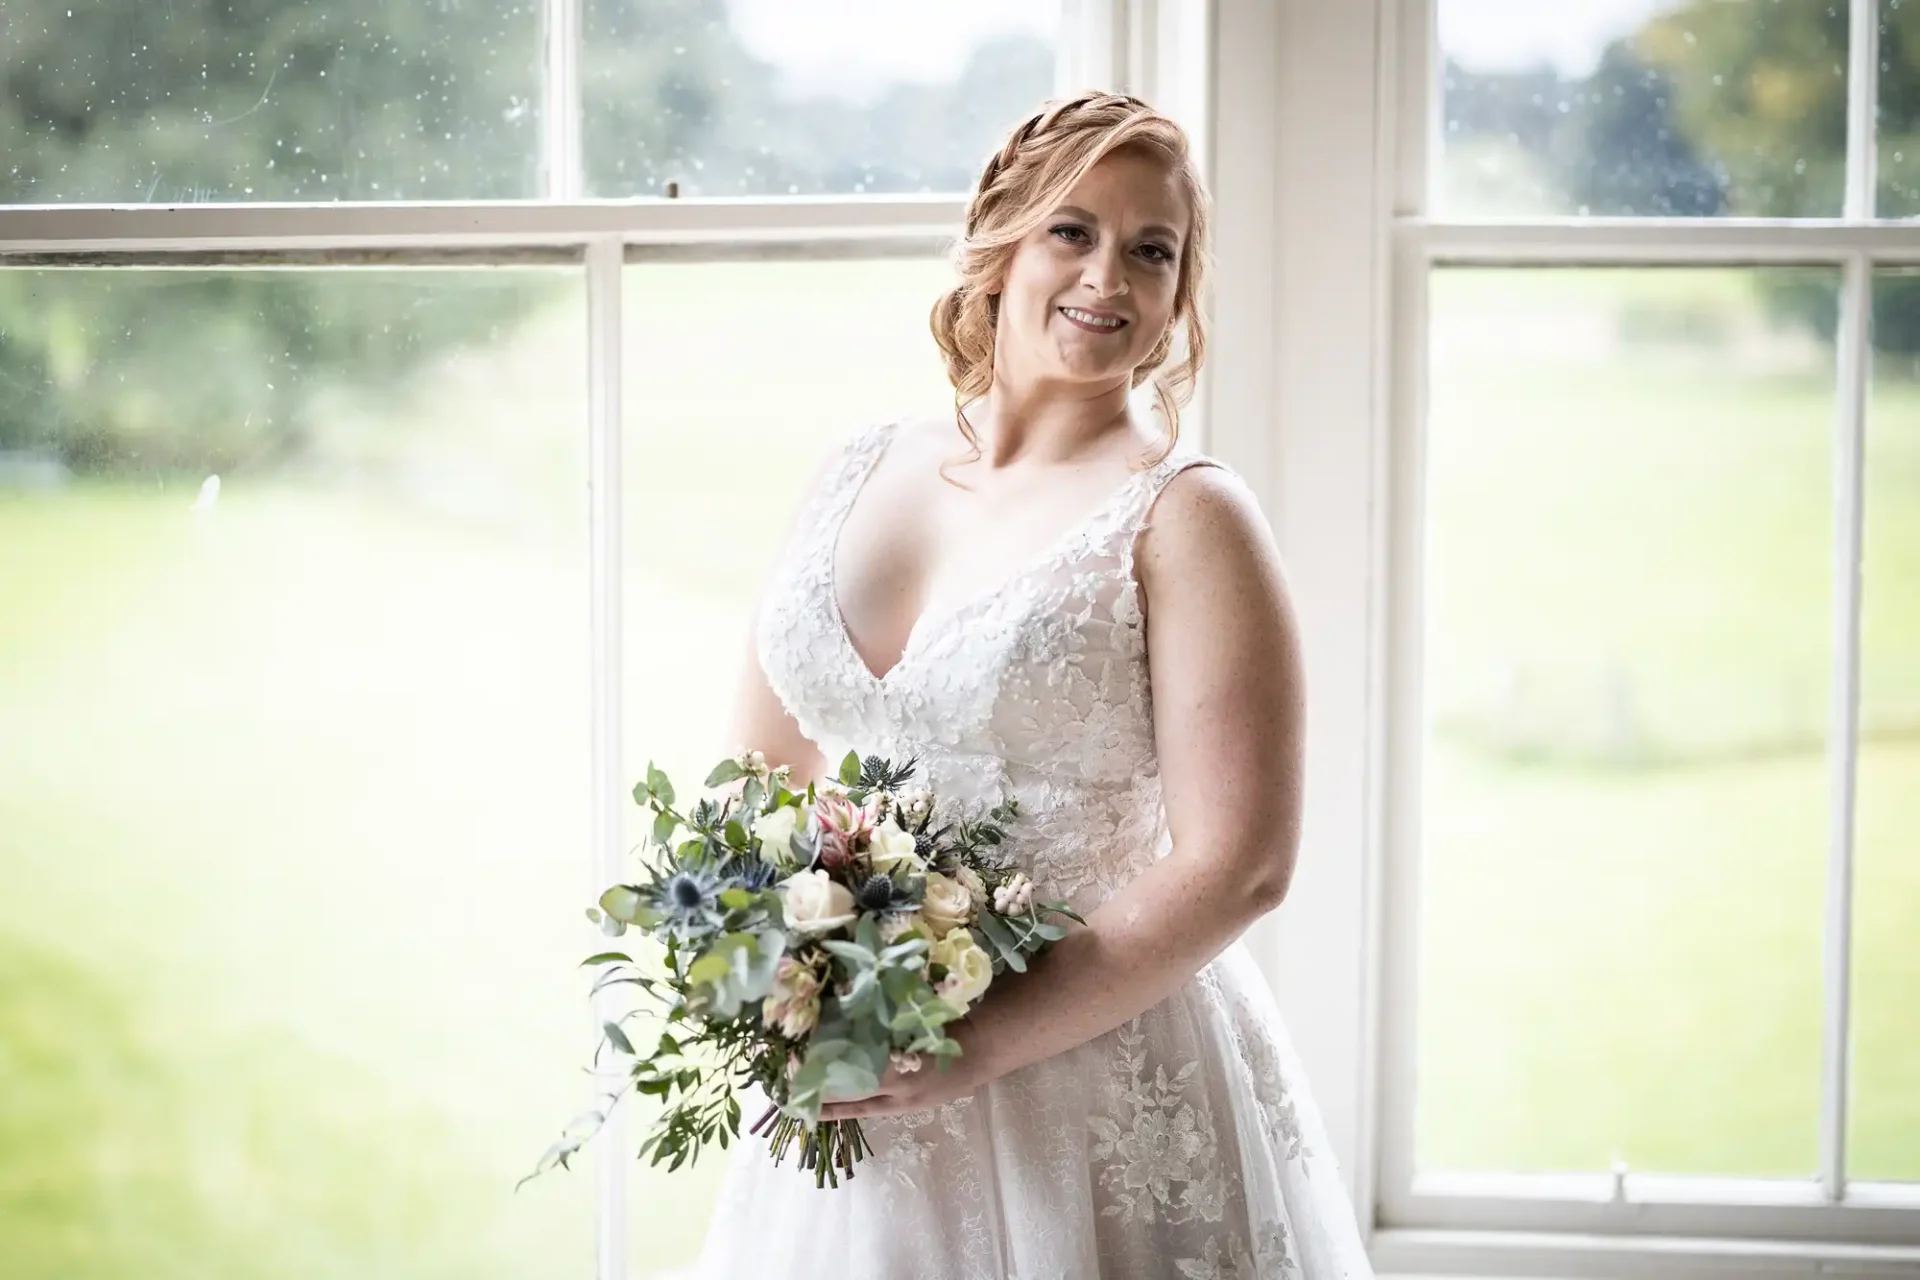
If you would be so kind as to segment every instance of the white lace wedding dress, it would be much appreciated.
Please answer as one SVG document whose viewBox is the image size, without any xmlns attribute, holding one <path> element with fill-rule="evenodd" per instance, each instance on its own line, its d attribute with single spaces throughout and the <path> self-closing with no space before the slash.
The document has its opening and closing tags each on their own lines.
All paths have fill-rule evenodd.
<svg viewBox="0 0 1920 1280">
<path fill-rule="evenodd" d="M 789 1160 L 778 1168 L 751 1136 L 734 1149 L 697 1274 L 708 1280 L 1035 1280 L 1094 1277 L 1134 1280 L 1328 1280 L 1372 1274 L 1304 1075 L 1252 958 L 1238 942 L 1171 998 L 1095 1040 L 997 1079 L 975 1094 L 931 1112 L 865 1122 L 874 1153 L 840 1189 L 820 1189 Z M 836 605 L 830 560 L 842 522 L 893 432 L 886 424 L 854 434 L 812 500 L 763 608 L 757 647 L 771 684 L 802 729 L 834 761 L 851 748 L 917 758 L 945 803 L 967 807 L 1015 795 L 1023 812 L 1010 846 L 1048 899 L 1069 901 L 1085 915 L 1169 847 L 1153 740 L 1145 638 L 1132 552 L 1156 495 L 1181 468 L 1215 462 L 1185 448 L 1129 480 L 1068 534 L 992 592 L 920 620 L 898 665 L 879 678 L 857 657 Z"/>
</svg>

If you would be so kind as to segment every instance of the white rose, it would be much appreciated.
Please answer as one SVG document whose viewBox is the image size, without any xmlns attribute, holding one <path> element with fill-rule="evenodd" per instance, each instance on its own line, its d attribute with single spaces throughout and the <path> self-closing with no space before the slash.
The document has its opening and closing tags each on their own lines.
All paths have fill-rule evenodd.
<svg viewBox="0 0 1920 1280">
<path fill-rule="evenodd" d="M 854 898 L 846 887 L 832 880 L 825 870 L 799 872 L 782 882 L 784 919 L 788 927 L 803 933 L 825 933 L 852 923 L 857 917 Z"/>
<path fill-rule="evenodd" d="M 973 898 L 962 885 L 937 872 L 927 872 L 921 913 L 935 936 L 942 936 L 970 921 L 973 913 Z"/>
<path fill-rule="evenodd" d="M 784 805 L 756 819 L 753 824 L 753 834 L 762 842 L 762 857 L 784 868 L 792 868 L 798 864 L 792 843 L 800 818 L 799 810 L 793 805 Z"/>
<path fill-rule="evenodd" d="M 870 839 L 869 852 L 875 871 L 891 875 L 914 874 L 924 870 L 924 865 L 916 852 L 915 837 L 890 820 L 878 825 Z"/>
<path fill-rule="evenodd" d="M 992 980 L 992 964 L 987 952 L 976 943 L 968 931 L 956 929 L 932 945 L 928 961 L 946 966 L 947 973 L 937 987 L 940 997 L 963 1012 L 986 992 Z"/>
</svg>

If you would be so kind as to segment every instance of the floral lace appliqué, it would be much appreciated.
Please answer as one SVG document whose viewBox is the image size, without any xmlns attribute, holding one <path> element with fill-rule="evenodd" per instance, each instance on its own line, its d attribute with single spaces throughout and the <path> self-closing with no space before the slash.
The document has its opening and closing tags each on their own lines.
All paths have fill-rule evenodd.
<svg viewBox="0 0 1920 1280">
<path fill-rule="evenodd" d="M 1138 1018 L 1116 1033 L 1120 1047 L 1115 1065 L 1122 1079 L 1115 1112 L 1089 1118 L 1089 1126 L 1097 1141 L 1089 1154 L 1105 1163 L 1100 1178 L 1114 1198 L 1101 1212 L 1123 1221 L 1219 1221 L 1225 1211 L 1226 1187 L 1211 1116 L 1203 1100 L 1197 1104 L 1186 1096 L 1200 1062 L 1186 1062 L 1170 1078 L 1163 1063 L 1147 1078 L 1146 1037 Z"/>
</svg>

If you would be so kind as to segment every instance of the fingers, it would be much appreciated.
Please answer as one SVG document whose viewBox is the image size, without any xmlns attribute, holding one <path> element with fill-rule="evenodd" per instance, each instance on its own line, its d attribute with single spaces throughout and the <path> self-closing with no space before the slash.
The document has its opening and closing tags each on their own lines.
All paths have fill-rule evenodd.
<svg viewBox="0 0 1920 1280">
<path fill-rule="evenodd" d="M 886 1095 L 874 1095 L 860 1100 L 823 1105 L 820 1115 L 821 1122 L 872 1119 L 898 1114 L 910 1108 L 899 1098 Z"/>
</svg>

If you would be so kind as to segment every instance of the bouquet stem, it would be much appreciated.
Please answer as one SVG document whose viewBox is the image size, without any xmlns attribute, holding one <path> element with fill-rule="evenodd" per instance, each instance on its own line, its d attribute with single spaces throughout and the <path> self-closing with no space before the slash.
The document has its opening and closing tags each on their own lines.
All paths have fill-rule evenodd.
<svg viewBox="0 0 1920 1280">
<path fill-rule="evenodd" d="M 814 1171 L 817 1187 L 838 1187 L 842 1172 L 850 1181 L 855 1175 L 854 1164 L 872 1153 L 859 1122 L 854 1120 L 821 1122 L 810 1131 L 801 1120 L 781 1114 L 775 1105 L 756 1122 L 751 1131 L 758 1135 L 774 1116 L 769 1139 L 770 1151 L 776 1165 L 782 1162 L 796 1141 L 800 1142 L 799 1163 L 801 1169 Z"/>
</svg>

